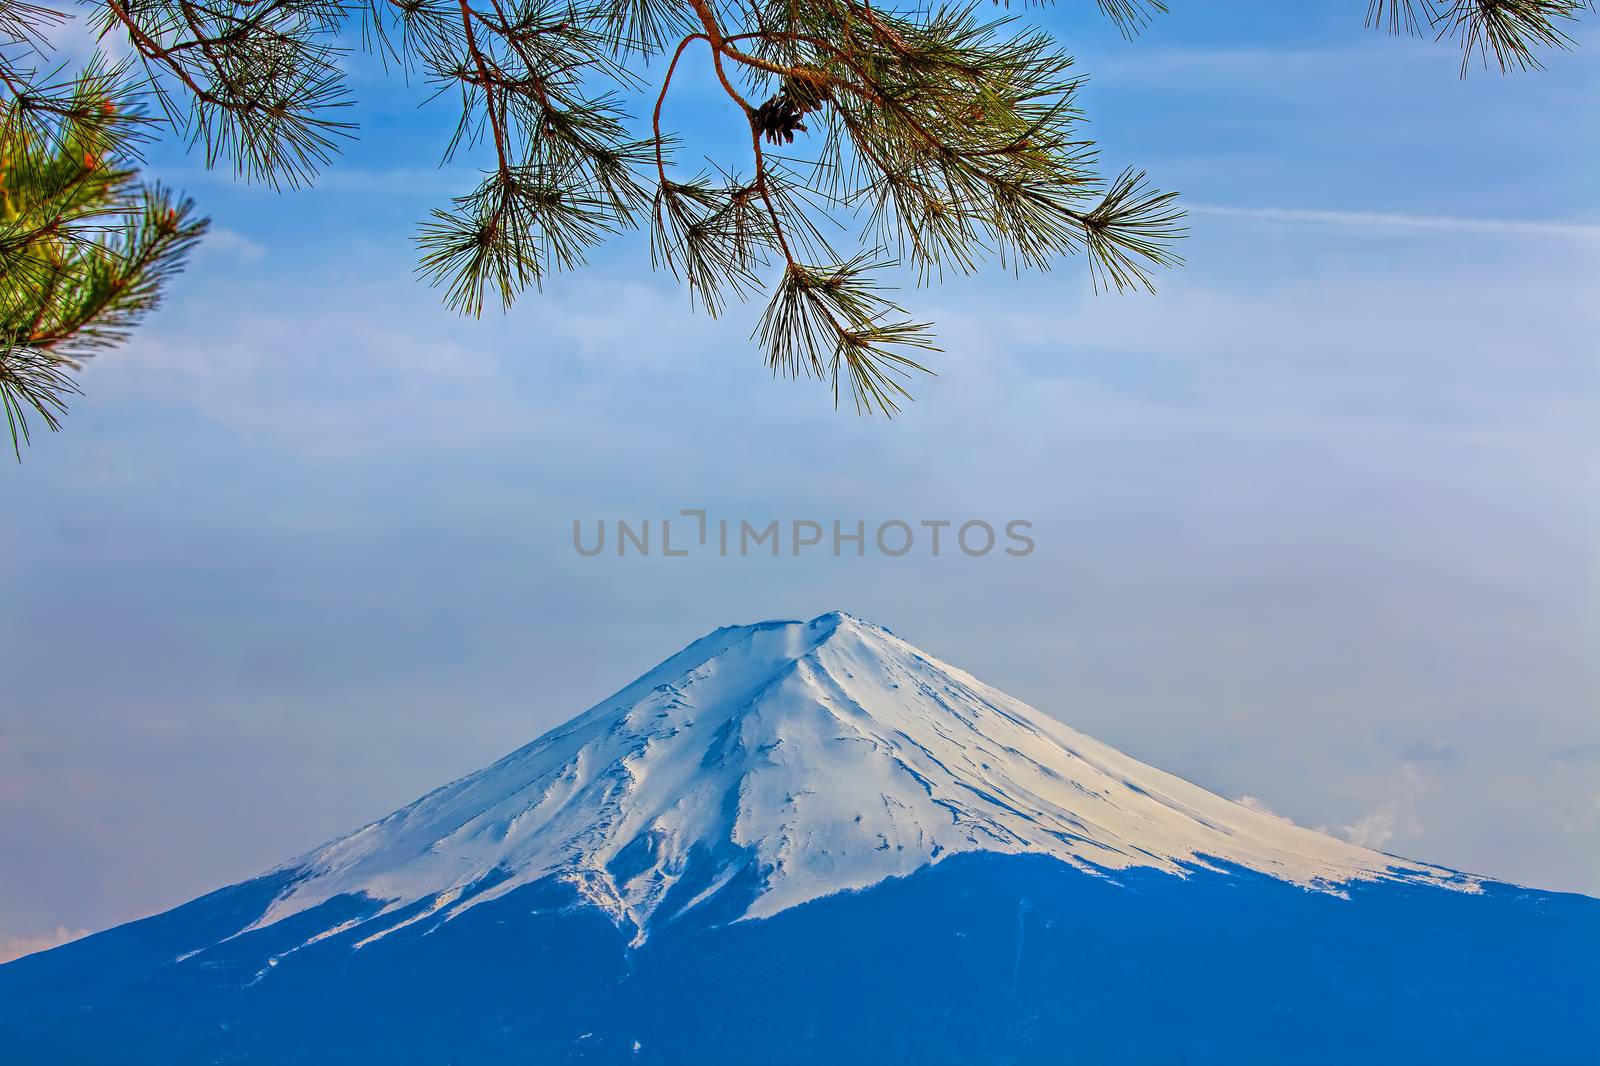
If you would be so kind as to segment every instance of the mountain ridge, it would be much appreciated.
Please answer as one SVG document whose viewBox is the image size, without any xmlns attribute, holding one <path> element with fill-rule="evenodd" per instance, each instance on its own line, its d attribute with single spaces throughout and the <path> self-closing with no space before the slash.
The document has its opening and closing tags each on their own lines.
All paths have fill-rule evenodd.
<svg viewBox="0 0 1600 1066">
<path fill-rule="evenodd" d="M 835 615 L 715 630 L 535 742 L 266 873 L 162 913 L 0 966 L 0 1059 L 57 1066 L 332 1066 L 371 1061 L 407 1066 L 596 1062 L 616 1066 L 947 1066 L 1056 1066 L 1065 1061 L 1332 1066 L 1429 1054 L 1457 1063 L 1592 1064 L 1593 1004 L 1600 1000 L 1600 899 L 1523 889 L 1359 848 L 1237 804 L 1118 752 L 858 618 Z"/>
<path fill-rule="evenodd" d="M 568 878 L 591 903 L 645 938 L 662 902 L 697 862 L 714 861 L 722 868 L 683 909 L 700 904 L 751 865 L 758 888 L 743 917 L 762 917 L 834 892 L 860 889 L 967 851 L 1036 852 L 1108 877 L 1130 866 L 1152 866 L 1178 876 L 1221 860 L 1320 891 L 1338 892 L 1352 880 L 1400 880 L 1475 891 L 1478 878 L 1360 848 L 1233 803 L 1094 740 L 909 644 L 886 629 L 840 611 L 805 621 L 774 621 L 720 628 L 687 646 L 606 699 L 499 760 L 278 868 L 298 876 L 251 929 L 275 923 L 340 895 L 361 895 L 383 904 L 372 920 L 426 901 L 407 921 L 453 916 L 548 875 Z"/>
</svg>

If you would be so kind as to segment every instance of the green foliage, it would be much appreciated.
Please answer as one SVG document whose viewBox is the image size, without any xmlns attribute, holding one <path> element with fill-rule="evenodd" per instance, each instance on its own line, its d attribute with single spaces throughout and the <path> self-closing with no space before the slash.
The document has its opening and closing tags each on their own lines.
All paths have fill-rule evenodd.
<svg viewBox="0 0 1600 1066">
<path fill-rule="evenodd" d="M 77 77 L 61 83 L 10 67 L 0 71 L 10 95 L 0 102 L 0 401 L 17 457 L 30 432 L 30 417 L 56 430 L 68 396 L 78 390 L 71 373 L 83 359 L 122 340 L 131 327 L 158 302 L 164 280 L 178 269 L 207 224 L 193 218 L 193 205 L 159 186 L 141 184 L 133 167 L 136 142 L 150 123 L 136 108 L 127 71 L 96 59 Z M 0 30 L 16 45 L 25 26 L 0 18 Z"/>
<path fill-rule="evenodd" d="M 1152 269 L 1177 261 L 1168 247 L 1180 231 L 1173 196 L 1148 189 L 1139 174 L 1101 182 L 1074 103 L 1078 79 L 1050 38 L 1007 17 L 985 18 L 978 3 L 897 10 L 854 0 L 761 0 L 716 6 L 709 0 L 491 0 L 477 7 L 455 0 L 418 0 L 403 9 L 371 9 L 369 35 L 398 63 L 460 93 L 462 117 L 450 152 L 472 143 L 492 144 L 496 167 L 477 188 L 424 225 L 422 272 L 462 311 L 479 314 L 489 298 L 506 305 L 552 272 L 581 265 L 589 247 L 626 228 L 647 228 L 654 263 L 673 272 L 709 314 L 766 290 L 771 300 L 755 334 L 774 373 L 823 378 L 862 411 L 892 412 L 909 395 L 907 381 L 935 345 L 927 327 L 905 313 L 876 277 L 904 262 L 924 281 L 975 270 L 986 259 L 1011 268 L 1045 268 L 1064 255 L 1087 254 L 1098 282 L 1119 288 L 1150 286 Z M 744 115 L 748 151 L 725 167 L 685 176 L 673 166 L 673 137 L 663 121 L 682 58 L 691 47 L 709 52 L 720 88 Z M 644 86 L 654 98 L 650 129 L 640 136 L 619 103 Z M 1154 7 L 1114 4 L 1111 14 L 1134 26 Z M 655 56 L 668 58 L 660 79 L 645 86 L 641 74 Z"/>
<path fill-rule="evenodd" d="M 653 264 L 676 275 L 708 314 L 764 293 L 769 304 L 754 333 L 774 374 L 820 378 L 862 411 L 894 412 L 935 344 L 929 327 L 904 311 L 881 279 L 902 264 L 924 285 L 995 262 L 1005 270 L 1042 269 L 1081 255 L 1097 288 L 1149 289 L 1183 231 L 1177 202 L 1135 170 L 1103 175 L 1077 105 L 1079 75 L 1051 37 L 977 0 L 395 0 L 90 0 L 96 31 L 136 57 L 126 69 L 96 64 L 65 85 L 45 85 L 18 64 L 65 16 L 18 0 L 0 0 L 0 103 L 4 108 L 6 214 L 0 234 L 4 339 L 0 392 L 14 437 L 26 438 L 29 413 L 55 426 L 76 359 L 119 338 L 155 298 L 203 228 L 187 202 L 136 181 L 133 146 L 156 123 L 175 130 L 214 164 L 247 179 L 294 187 L 311 181 L 353 131 L 340 61 L 357 42 L 407 77 L 419 77 L 456 101 L 460 116 L 444 157 L 467 153 L 487 164 L 479 184 L 431 214 L 419 230 L 420 274 L 466 315 L 509 304 L 554 272 L 583 265 L 590 248 L 629 228 L 647 230 Z M 1456 41 L 1466 70 L 1475 56 L 1506 71 L 1538 67 L 1540 50 L 1570 47 L 1565 29 L 1593 0 L 1369 0 L 1369 24 Z M 669 101 L 682 59 L 692 48 L 709 55 L 717 84 L 743 117 L 732 131 L 737 156 L 689 174 L 676 168 Z M 1161 0 L 1095 0 L 1099 11 L 1130 37 L 1167 9 Z M 157 102 L 149 117 L 136 108 L 140 93 Z M 643 98 L 648 115 L 630 114 L 628 102 Z"/>
<path fill-rule="evenodd" d="M 1594 11 L 1594 0 L 1369 0 L 1368 25 L 1387 27 L 1390 33 L 1419 35 L 1431 30 L 1439 40 L 1456 40 L 1462 51 L 1461 76 L 1466 77 L 1475 56 L 1487 67 L 1491 61 L 1502 71 L 1542 69 L 1536 49 L 1568 49 L 1574 44 L 1564 27 L 1583 13 Z"/>
</svg>

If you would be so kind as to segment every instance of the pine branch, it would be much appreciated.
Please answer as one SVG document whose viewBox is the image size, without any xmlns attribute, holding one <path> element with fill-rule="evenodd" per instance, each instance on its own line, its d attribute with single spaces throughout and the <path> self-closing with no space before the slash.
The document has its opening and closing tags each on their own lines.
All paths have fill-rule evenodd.
<svg viewBox="0 0 1600 1066">
<path fill-rule="evenodd" d="M 94 59 L 72 83 L 29 83 L 13 70 L 7 72 L 8 98 L 0 98 L 0 271 L 0 397 L 16 455 L 30 438 L 30 415 L 54 431 L 66 409 L 67 397 L 80 391 L 71 374 L 88 356 L 124 340 L 133 327 L 158 304 L 164 284 L 180 267 L 208 224 L 194 217 L 194 205 L 157 186 L 140 185 L 135 167 L 137 143 L 149 126 L 123 68 Z"/>
<path fill-rule="evenodd" d="M 1183 212 L 1175 205 L 1175 195 L 1150 188 L 1144 173 L 1125 170 L 1115 179 L 1099 204 L 1089 213 L 1071 216 L 1083 227 L 1086 254 L 1097 287 L 1115 287 L 1118 291 L 1141 288 L 1154 291 L 1151 268 L 1179 266 L 1183 261 L 1170 250 L 1171 243 L 1183 235 Z"/>
<path fill-rule="evenodd" d="M 337 62 L 342 50 L 331 41 L 344 15 L 336 0 L 262 0 L 213 5 L 184 0 L 105 0 L 99 26 L 101 34 L 123 32 L 139 56 L 149 84 L 170 123 L 195 146 L 202 147 L 208 167 L 226 159 L 240 177 L 296 187 L 308 183 L 333 156 L 339 140 L 352 135 L 353 125 L 333 116 L 350 103 Z M 189 98 L 184 104 L 177 99 L 180 90 Z"/>
<path fill-rule="evenodd" d="M 21 461 L 21 445 L 31 443 L 29 416 L 37 416 L 51 432 L 59 430 L 66 408 L 67 396 L 82 392 L 59 360 L 27 347 L 0 347 L 0 406 L 4 411 L 16 458 Z"/>
<path fill-rule="evenodd" d="M 1101 12 L 1115 23 L 1126 38 L 1132 38 L 1149 25 L 1154 18 L 1169 11 L 1166 3 L 1161 0 L 1095 0 Z"/>
<path fill-rule="evenodd" d="M 873 270 L 894 264 L 871 263 L 862 255 L 838 266 L 818 267 L 792 263 L 786 268 L 756 333 L 769 352 L 768 364 L 775 372 L 789 377 L 810 376 L 830 380 L 837 403 L 843 374 L 859 412 L 892 414 L 910 394 L 904 383 L 913 372 L 929 372 L 907 352 L 911 350 L 937 351 L 926 323 L 917 323 L 901 317 L 901 310 L 883 296 L 871 277 Z"/>
<path fill-rule="evenodd" d="M 62 273 L 73 280 L 61 288 L 42 302 L 26 344 L 74 366 L 97 352 L 124 343 L 135 325 L 159 305 L 164 284 L 183 269 L 186 259 L 210 225 L 208 220 L 195 218 L 195 203 L 157 184 L 137 189 L 138 208 L 126 215 L 120 232 L 88 253 L 62 263 Z"/>
<path fill-rule="evenodd" d="M 658 187 L 651 232 L 652 265 L 666 269 L 687 285 L 691 293 L 712 318 L 721 315 L 729 293 L 743 301 L 761 288 L 758 270 L 767 265 L 777 243 L 757 186 L 727 175 L 720 186 L 703 176 L 690 182 L 663 181 Z"/>
<path fill-rule="evenodd" d="M 1419 35 L 1432 28 L 1437 40 L 1457 40 L 1462 52 L 1461 77 L 1467 76 L 1475 57 L 1487 68 L 1492 60 L 1502 73 L 1543 69 L 1538 49 L 1568 50 L 1575 44 L 1564 28 L 1585 12 L 1595 11 L 1595 0 L 1369 0 L 1367 24 L 1395 34 Z"/>
<path fill-rule="evenodd" d="M 1098 290 L 1150 289 L 1184 235 L 1177 199 L 1130 169 L 1108 179 L 1084 130 L 1077 69 L 1051 36 L 976 0 L 878 4 L 869 0 L 253 0 L 93 0 L 99 33 L 125 39 L 135 58 L 123 67 L 97 63 L 75 79 L 32 70 L 62 13 L 15 0 L 0 0 L 0 137 L 10 147 L 0 188 L 0 318 L 9 347 L 69 369 L 75 354 L 121 340 L 202 229 L 189 204 L 139 186 L 138 148 L 160 118 L 206 156 L 249 180 L 289 186 L 310 182 L 353 132 L 340 62 L 352 38 L 459 108 L 443 158 L 472 158 L 483 171 L 477 185 L 431 213 L 418 230 L 419 272 L 456 311 L 478 316 L 490 302 L 508 307 L 555 272 L 582 266 L 594 246 L 631 227 L 648 228 L 651 263 L 680 279 L 696 305 L 715 317 L 762 292 L 768 301 L 755 333 L 775 374 L 823 378 L 862 411 L 893 413 L 934 345 L 928 327 L 900 308 L 883 282 L 901 267 L 923 284 L 986 268 L 1045 270 L 1078 258 Z M 1594 0 L 1369 0 L 1368 22 L 1397 33 L 1433 32 L 1460 45 L 1464 69 L 1477 59 L 1505 70 L 1536 68 L 1544 51 L 1572 46 L 1567 28 Z M 705 48 L 714 82 L 734 107 L 733 153 L 691 177 L 677 172 L 671 103 L 689 50 Z M 7 412 L 60 413 L 60 382 L 17 361 Z M 1094 0 L 1099 12 L 1132 37 L 1167 9 L 1163 0 Z M 155 116 L 119 102 L 143 92 L 155 99 Z M 634 97 L 646 100 L 647 116 L 628 112 Z"/>
</svg>

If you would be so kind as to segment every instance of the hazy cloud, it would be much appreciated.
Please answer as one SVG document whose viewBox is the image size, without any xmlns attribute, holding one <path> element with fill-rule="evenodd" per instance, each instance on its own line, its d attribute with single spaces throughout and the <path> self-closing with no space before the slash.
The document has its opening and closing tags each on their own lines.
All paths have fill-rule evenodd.
<svg viewBox="0 0 1600 1066">
<path fill-rule="evenodd" d="M 235 231 L 224 228 L 212 228 L 192 255 L 192 261 L 197 267 L 214 266 L 231 261 L 236 263 L 251 264 L 259 262 L 266 253 L 264 246 Z"/>
<path fill-rule="evenodd" d="M 1423 828 L 1417 818 L 1416 803 L 1424 788 L 1420 773 L 1414 764 L 1406 763 L 1401 766 L 1403 777 L 1402 794 L 1348 825 L 1331 828 L 1324 827 L 1321 831 L 1335 834 L 1354 844 L 1380 851 L 1398 836 L 1414 836 L 1422 832 Z"/>
<path fill-rule="evenodd" d="M 56 947 L 88 935 L 91 931 L 86 929 L 70 930 L 64 927 L 58 927 L 52 932 L 35 935 L 20 935 L 0 938 L 0 963 L 4 963 L 26 955 Z"/>
<path fill-rule="evenodd" d="M 1234 802 L 1262 814 L 1293 824 L 1291 819 L 1273 810 L 1257 797 L 1249 795 L 1243 795 L 1236 798 Z"/>
</svg>

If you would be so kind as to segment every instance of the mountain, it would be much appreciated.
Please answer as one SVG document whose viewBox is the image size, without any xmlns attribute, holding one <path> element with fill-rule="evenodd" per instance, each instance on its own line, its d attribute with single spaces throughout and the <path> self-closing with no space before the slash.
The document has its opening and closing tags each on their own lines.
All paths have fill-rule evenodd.
<svg viewBox="0 0 1600 1066">
<path fill-rule="evenodd" d="M 1447 1055 L 1464 1062 L 1594 1063 L 1593 1005 L 1600 1001 L 1600 900 L 1532 891 L 1360 848 L 1226 800 L 1087 737 L 870 624 L 838 614 L 722 629 L 697 641 L 598 705 L 494 764 L 265 874 L 144 920 L 0 967 L 0 1044 L 28 1063 L 779 1063 L 1346 1062 L 1355 1056 Z"/>
</svg>

